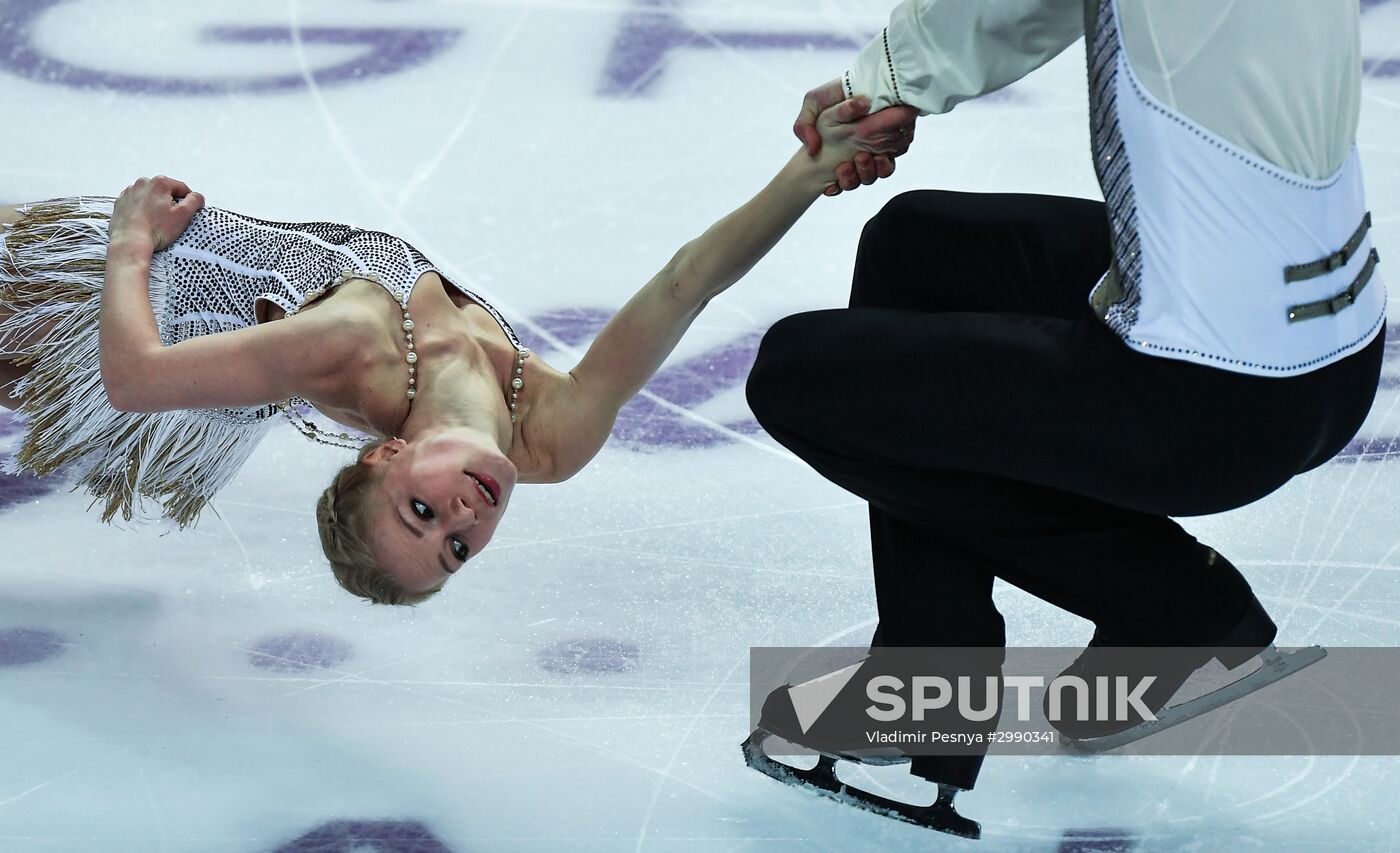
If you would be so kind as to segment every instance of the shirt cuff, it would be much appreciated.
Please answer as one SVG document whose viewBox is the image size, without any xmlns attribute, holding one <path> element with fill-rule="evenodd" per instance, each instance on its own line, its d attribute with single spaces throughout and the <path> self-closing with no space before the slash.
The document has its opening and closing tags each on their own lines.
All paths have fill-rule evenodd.
<svg viewBox="0 0 1400 853">
<path fill-rule="evenodd" d="M 890 106 L 900 105 L 904 103 L 899 94 L 898 80 L 894 74 L 887 27 L 867 45 L 857 57 L 853 66 L 841 77 L 848 98 L 863 95 L 871 99 L 871 113 Z"/>
</svg>

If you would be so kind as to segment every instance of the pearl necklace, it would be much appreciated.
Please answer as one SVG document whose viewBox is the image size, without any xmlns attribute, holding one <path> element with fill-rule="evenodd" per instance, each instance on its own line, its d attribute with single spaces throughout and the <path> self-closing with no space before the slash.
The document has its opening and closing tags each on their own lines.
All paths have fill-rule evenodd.
<svg viewBox="0 0 1400 853">
<path fill-rule="evenodd" d="M 530 355 L 530 350 L 525 347 L 520 347 L 517 354 L 514 376 L 511 381 L 511 395 L 509 404 L 512 425 L 517 422 L 517 399 L 519 392 L 524 388 L 523 371 L 524 360 Z"/>
<path fill-rule="evenodd" d="M 324 431 L 298 413 L 290 405 L 283 403 L 281 407 L 291 421 L 304 436 L 319 443 L 359 450 L 358 445 L 343 443 L 355 441 L 348 433 L 335 434 Z M 405 304 L 402 308 L 402 320 L 401 327 L 404 332 L 406 351 L 405 360 L 408 365 L 408 377 L 406 394 L 411 412 L 412 402 L 417 393 L 416 365 L 418 360 L 413 333 L 415 324 Z M 531 350 L 525 347 L 518 348 L 513 378 L 510 383 L 511 391 L 509 402 L 512 425 L 518 422 L 518 396 L 524 386 L 523 365 Z M 358 276 L 351 270 L 346 269 L 332 282 L 307 294 L 307 302 L 314 300 L 331 288 Z M 372 272 L 361 277 L 379 283 L 379 275 Z"/>
<path fill-rule="evenodd" d="M 405 333 L 405 343 L 407 351 L 405 358 L 408 365 L 408 384 L 406 395 L 411 404 L 416 395 L 416 364 L 418 360 L 413 335 L 415 324 L 406 306 L 402 310 L 402 328 Z M 530 353 L 529 348 L 521 347 L 517 352 L 514 374 L 510 382 L 511 390 L 509 405 L 512 425 L 518 422 L 518 396 L 524 386 L 523 373 L 523 363 Z"/>
</svg>

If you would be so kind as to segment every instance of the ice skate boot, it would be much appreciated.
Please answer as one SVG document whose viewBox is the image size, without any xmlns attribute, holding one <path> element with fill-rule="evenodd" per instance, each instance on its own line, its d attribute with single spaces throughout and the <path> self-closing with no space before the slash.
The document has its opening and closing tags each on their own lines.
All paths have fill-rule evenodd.
<svg viewBox="0 0 1400 853">
<path fill-rule="evenodd" d="M 1323 658 L 1326 652 L 1318 645 L 1284 654 L 1272 644 L 1278 630 L 1257 600 L 1252 600 L 1244 616 L 1225 635 L 1207 647 L 1119 647 L 1097 630 L 1083 653 L 1048 686 L 1042 704 L 1047 719 L 1065 738 L 1066 746 L 1076 752 L 1098 752 L 1119 747 L 1174 726 L 1254 692 Z M 1259 668 L 1208 694 L 1169 707 L 1169 701 L 1197 670 L 1216 659 L 1228 670 L 1234 670 L 1257 657 L 1263 662 Z M 1057 680 L 1079 678 L 1062 689 L 1056 690 Z"/>
<path fill-rule="evenodd" d="M 890 747 L 874 747 L 856 741 L 842 742 L 819 729 L 821 718 L 807 719 L 793 699 L 792 690 L 802 690 L 813 682 L 795 687 L 785 685 L 772 692 L 765 700 L 758 727 L 741 745 L 747 765 L 780 782 L 810 790 L 817 794 L 889 817 L 954 835 L 975 839 L 980 837 L 980 824 L 957 813 L 952 800 L 960 788 L 937 783 L 938 794 L 930 806 L 906 803 L 867 792 L 843 782 L 836 775 L 837 761 L 882 765 L 905 763 L 911 759 Z M 763 744 L 772 738 L 788 742 L 818 755 L 816 767 L 803 770 L 775 760 L 764 751 Z M 809 745 L 818 742 L 822 744 L 821 749 Z"/>
</svg>

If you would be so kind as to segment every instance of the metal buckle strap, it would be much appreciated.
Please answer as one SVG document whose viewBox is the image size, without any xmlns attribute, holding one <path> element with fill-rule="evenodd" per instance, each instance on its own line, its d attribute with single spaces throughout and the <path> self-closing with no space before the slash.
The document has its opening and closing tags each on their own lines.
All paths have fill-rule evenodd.
<svg viewBox="0 0 1400 853">
<path fill-rule="evenodd" d="M 1095 315 L 1101 320 L 1105 320 L 1109 309 L 1112 305 L 1123 300 L 1125 295 L 1117 269 L 1117 262 L 1112 261 L 1109 269 L 1095 289 L 1090 293 L 1090 305 Z"/>
<path fill-rule="evenodd" d="M 1345 265 L 1357 251 L 1371 225 L 1371 214 L 1368 210 L 1363 217 L 1361 223 L 1342 249 L 1316 261 L 1286 267 L 1284 271 L 1285 284 L 1317 277 L 1331 272 Z"/>
<path fill-rule="evenodd" d="M 1365 265 L 1349 287 L 1331 298 L 1293 306 L 1288 309 L 1288 319 L 1290 323 L 1322 316 L 1334 315 L 1354 303 L 1356 298 L 1364 289 L 1372 276 L 1375 267 L 1379 259 L 1376 250 L 1372 249 Z"/>
</svg>

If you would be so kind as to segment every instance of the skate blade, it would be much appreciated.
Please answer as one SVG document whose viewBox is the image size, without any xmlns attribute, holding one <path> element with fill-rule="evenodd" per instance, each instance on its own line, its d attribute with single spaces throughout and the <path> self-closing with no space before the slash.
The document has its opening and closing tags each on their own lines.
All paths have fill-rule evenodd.
<svg viewBox="0 0 1400 853">
<path fill-rule="evenodd" d="M 936 802 L 928 807 L 904 803 L 864 791 L 840 781 L 835 772 L 836 759 L 828 755 L 821 755 L 816 766 L 807 770 L 792 767 L 772 759 L 763 750 L 761 745 L 773 735 L 762 730 L 756 730 L 741 745 L 746 765 L 777 781 L 796 787 L 803 787 L 827 798 L 905 822 L 964 838 L 977 839 L 981 836 L 981 824 L 959 814 L 951 806 Z"/>
<path fill-rule="evenodd" d="M 837 761 L 844 761 L 855 764 L 884 767 L 911 763 L 910 755 L 900 753 L 896 748 L 886 747 L 876 750 L 844 752 L 831 752 L 803 745 L 791 735 L 769 729 L 761 728 L 756 731 L 763 733 L 764 740 L 777 740 L 798 746 L 804 755 L 812 754 L 828 757 Z"/>
<path fill-rule="evenodd" d="M 1261 689 L 1323 659 L 1327 651 L 1319 646 L 1306 647 L 1286 654 L 1271 646 L 1259 655 L 1263 664 L 1249 675 L 1197 698 L 1167 708 L 1158 713 L 1156 720 L 1143 722 L 1117 733 L 1089 739 L 1062 738 L 1062 744 L 1068 752 L 1095 754 L 1124 746 L 1193 719 Z"/>
</svg>

